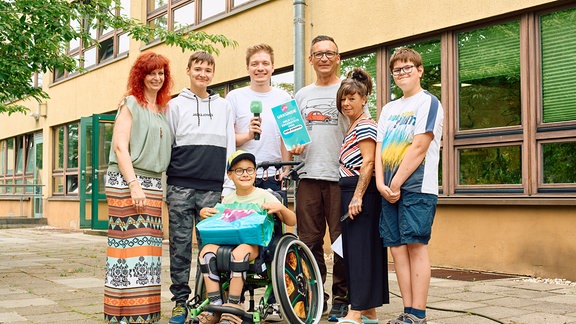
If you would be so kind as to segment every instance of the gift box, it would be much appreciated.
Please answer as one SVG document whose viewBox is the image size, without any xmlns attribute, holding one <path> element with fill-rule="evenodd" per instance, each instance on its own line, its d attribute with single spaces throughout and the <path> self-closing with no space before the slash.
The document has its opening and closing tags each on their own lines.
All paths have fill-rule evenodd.
<svg viewBox="0 0 576 324">
<path fill-rule="evenodd" d="M 274 224 L 273 216 L 264 211 L 256 204 L 234 203 L 232 204 L 218 204 L 214 207 L 218 210 L 218 213 L 199 222 L 197 226 L 203 244 L 232 245 L 247 244 L 263 246 L 267 246 L 271 240 Z"/>
</svg>

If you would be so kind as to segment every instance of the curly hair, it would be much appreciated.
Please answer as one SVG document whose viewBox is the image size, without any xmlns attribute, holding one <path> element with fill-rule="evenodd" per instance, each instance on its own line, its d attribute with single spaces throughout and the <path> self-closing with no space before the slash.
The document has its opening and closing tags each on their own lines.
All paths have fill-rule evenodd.
<svg viewBox="0 0 576 324">
<path fill-rule="evenodd" d="M 170 92 L 173 82 L 171 75 L 168 59 L 162 55 L 151 52 L 146 52 L 139 56 L 133 65 L 130 71 L 127 88 L 128 89 L 127 94 L 132 95 L 137 99 L 138 103 L 145 107 L 148 102 L 145 97 L 145 88 L 144 81 L 146 76 L 153 71 L 157 69 L 164 69 L 164 82 L 156 97 L 156 103 L 161 111 L 165 112 L 168 106 L 168 102 L 171 98 Z"/>
</svg>

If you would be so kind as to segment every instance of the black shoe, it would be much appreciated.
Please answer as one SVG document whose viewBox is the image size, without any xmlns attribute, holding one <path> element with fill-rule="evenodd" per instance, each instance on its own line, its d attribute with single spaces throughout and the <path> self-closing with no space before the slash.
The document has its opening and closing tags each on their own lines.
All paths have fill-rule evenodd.
<svg viewBox="0 0 576 324">
<path fill-rule="evenodd" d="M 339 317 L 340 318 L 344 317 L 347 315 L 348 311 L 348 304 L 336 303 L 334 304 L 333 304 L 331 309 L 328 315 L 328 321 L 331 322 L 337 322 Z"/>
</svg>

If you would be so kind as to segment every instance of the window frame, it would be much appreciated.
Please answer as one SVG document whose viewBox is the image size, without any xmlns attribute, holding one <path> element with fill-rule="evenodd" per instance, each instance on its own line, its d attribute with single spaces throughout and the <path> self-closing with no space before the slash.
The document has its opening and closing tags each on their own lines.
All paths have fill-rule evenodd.
<svg viewBox="0 0 576 324">
<path fill-rule="evenodd" d="M 75 57 L 80 68 L 86 70 L 91 70 L 120 58 L 128 56 L 129 47 L 124 51 L 120 52 L 120 38 L 128 34 L 127 32 L 119 29 L 104 30 L 98 23 L 88 19 L 82 19 L 78 25 L 89 30 L 94 37 L 94 44 L 86 44 L 81 40 L 77 40 L 79 46 L 71 49 L 69 43 L 64 54 Z M 52 76 L 53 82 L 59 82 L 80 74 L 84 72 L 71 72 L 63 70 L 54 70 Z M 102 45 L 104 42 L 108 42 L 112 39 L 112 54 L 102 59 L 102 54 L 105 50 Z M 95 51 L 95 55 L 94 63 L 89 65 L 85 65 L 86 59 L 86 52 Z M 126 9 L 114 8 L 115 14 L 120 16 Z"/>
<path fill-rule="evenodd" d="M 220 1 L 224 1 L 225 10 L 202 19 L 202 14 L 203 0 L 167 0 L 166 4 L 158 8 L 150 9 L 149 2 L 146 0 L 146 23 L 149 25 L 153 21 L 162 16 L 166 16 L 167 30 L 180 30 L 174 26 L 174 12 L 179 9 L 192 3 L 194 4 L 194 23 L 186 26 L 182 26 L 181 29 L 190 30 L 201 27 L 207 24 L 226 18 L 230 15 L 253 7 L 271 0 L 249 0 L 238 5 L 234 5 L 234 0 L 218 0 Z"/>
<path fill-rule="evenodd" d="M 31 159 L 34 159 L 34 152 L 30 150 L 34 145 L 34 139 L 35 133 L 32 132 L 0 140 L 0 163 L 2 167 L 0 169 L 0 184 L 19 184 L 23 185 L 30 184 L 34 184 L 34 171 L 28 172 L 28 165 Z M 34 195 L 34 190 L 32 187 L 20 186 L 18 187 L 0 187 L 0 194 L 11 195 Z M 13 145 L 11 150 L 8 149 L 8 141 L 12 141 Z M 18 166 L 21 161 L 22 169 L 20 170 Z M 10 168 L 12 173 L 7 173 Z M 19 156 L 21 153 L 21 159 Z"/>
<path fill-rule="evenodd" d="M 64 197 L 69 196 L 79 197 L 78 191 L 74 192 L 69 190 L 68 179 L 70 177 L 76 177 L 77 189 L 79 184 L 79 161 L 77 161 L 75 167 L 68 167 L 69 161 L 70 131 L 71 125 L 76 125 L 77 135 L 79 137 L 80 122 L 78 121 L 55 126 L 52 129 L 53 146 L 52 149 L 53 155 L 52 168 L 52 172 L 50 181 L 52 190 L 51 191 L 52 196 Z M 64 135 L 63 137 L 62 150 L 63 163 L 62 168 L 59 168 L 57 160 L 58 161 L 59 156 L 56 152 L 60 151 L 55 147 L 59 145 L 58 132 L 62 127 Z M 62 180 L 64 186 L 62 192 L 57 190 L 57 178 Z M 79 138 L 76 149 L 79 154 L 80 151 Z"/>
</svg>

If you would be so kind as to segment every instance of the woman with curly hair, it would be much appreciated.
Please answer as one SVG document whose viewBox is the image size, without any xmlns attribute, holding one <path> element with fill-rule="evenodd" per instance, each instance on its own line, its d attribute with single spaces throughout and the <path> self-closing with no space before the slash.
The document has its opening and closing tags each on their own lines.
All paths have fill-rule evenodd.
<svg viewBox="0 0 576 324">
<path fill-rule="evenodd" d="M 169 163 L 172 139 L 165 114 L 170 96 L 172 82 L 168 60 L 161 55 L 149 52 L 139 56 L 130 71 L 126 96 L 120 103 L 113 131 L 112 145 L 106 179 L 106 192 L 109 209 L 108 238 L 104 300 L 105 322 L 110 323 L 156 323 L 160 320 L 161 298 L 161 287 L 162 223 L 161 212 L 163 192 L 161 178 Z"/>
</svg>

